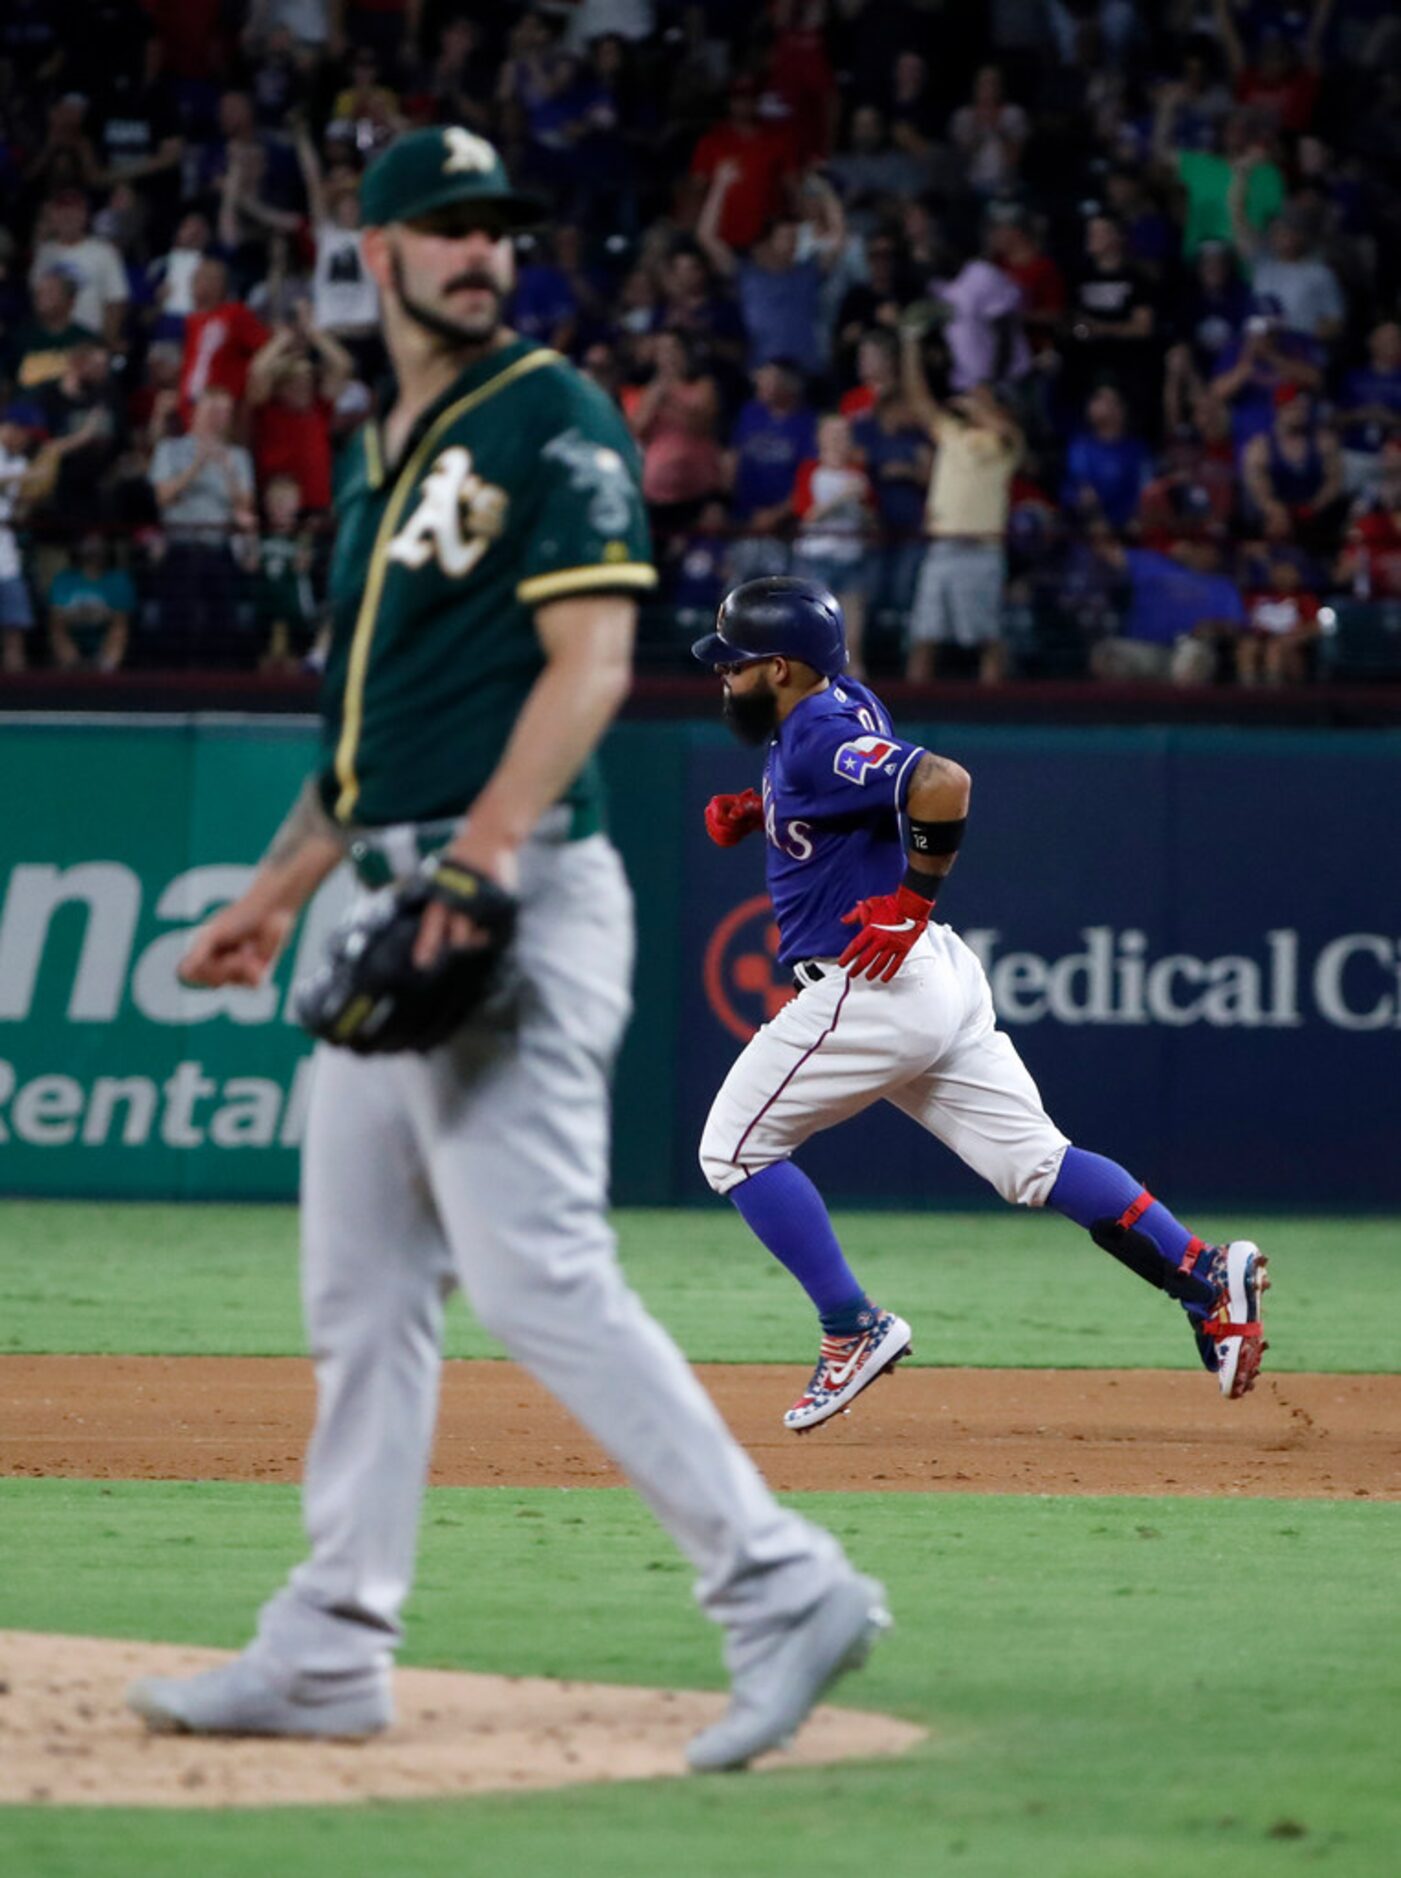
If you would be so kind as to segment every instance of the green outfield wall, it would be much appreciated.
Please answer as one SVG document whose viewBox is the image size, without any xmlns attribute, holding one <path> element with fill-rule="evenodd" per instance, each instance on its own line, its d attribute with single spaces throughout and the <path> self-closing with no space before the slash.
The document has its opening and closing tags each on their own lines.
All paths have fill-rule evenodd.
<svg viewBox="0 0 1401 1878">
<path fill-rule="evenodd" d="M 1001 1014 L 1067 1133 L 1129 1162 L 1157 1187 L 1233 1203 L 1401 1205 L 1401 881 L 1393 822 L 1401 792 L 1401 735 L 1180 730 L 1070 731 L 909 727 L 970 766 L 976 780 L 971 837 L 941 906 L 988 965 Z M 293 1193 L 307 1091 L 307 1042 L 289 1016 L 291 985 L 310 968 L 349 891 L 340 876 L 326 884 L 266 989 L 211 991 L 180 986 L 175 969 L 192 926 L 240 890 L 316 755 L 308 720 L 156 717 L 124 720 L 12 716 L 0 727 L 0 1190 L 15 1195 L 284 1198 Z M 637 1011 L 619 1069 L 614 1195 L 627 1204 L 703 1198 L 693 1152 L 709 1099 L 744 1038 L 791 994 L 763 893 L 763 844 L 721 853 L 704 840 L 700 811 L 710 792 L 754 782 L 757 763 L 714 725 L 691 722 L 621 724 L 605 748 L 613 825 L 639 904 Z M 847 1126 L 822 1153 L 822 1180 L 835 1197 L 860 1203 L 966 1205 L 981 1193 L 968 1174 L 904 1120 L 882 1109 Z"/>
</svg>

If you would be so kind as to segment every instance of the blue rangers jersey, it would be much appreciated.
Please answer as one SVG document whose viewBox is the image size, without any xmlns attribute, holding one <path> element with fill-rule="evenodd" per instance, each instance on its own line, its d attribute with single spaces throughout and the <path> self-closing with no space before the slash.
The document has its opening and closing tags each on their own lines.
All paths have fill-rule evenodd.
<svg viewBox="0 0 1401 1878">
<path fill-rule="evenodd" d="M 887 710 L 863 684 L 841 677 L 824 690 L 810 694 L 792 710 L 770 740 L 763 779 L 767 883 L 780 932 L 780 963 L 839 956 L 855 933 L 841 918 L 862 898 L 895 891 L 905 868 L 901 821 L 906 794 L 923 748 L 895 737 Z"/>
</svg>

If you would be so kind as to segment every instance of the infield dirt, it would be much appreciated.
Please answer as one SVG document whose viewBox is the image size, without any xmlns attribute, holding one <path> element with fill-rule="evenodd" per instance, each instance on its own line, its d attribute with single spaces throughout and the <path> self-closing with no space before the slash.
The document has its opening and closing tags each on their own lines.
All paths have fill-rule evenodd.
<svg viewBox="0 0 1401 1878">
<path fill-rule="evenodd" d="M 1401 1498 L 1401 1378 L 1393 1375 L 1267 1375 L 1245 1401 L 1225 1403 L 1204 1372 L 908 1369 L 877 1383 L 847 1415 L 799 1439 L 782 1428 L 780 1415 L 805 1378 L 790 1366 L 701 1367 L 700 1373 L 735 1431 L 776 1489 L 837 1491 Z M 136 1673 L 187 1672 L 219 1654 L 166 1645 L 0 1632 L 0 1801 L 59 1805 L 260 1806 L 523 1789 L 680 1773 L 682 1741 L 724 1702 L 715 1695 L 413 1670 L 397 1675 L 400 1720 L 391 1734 L 364 1745 L 149 1738 L 119 1701 L 122 1685 Z M 290 1358 L 0 1356 L 0 1474 L 118 1480 L 295 1481 L 314 1408 L 311 1364 Z M 619 1484 L 619 1473 L 525 1372 L 502 1362 L 447 1363 L 431 1479 L 440 1486 L 598 1487 Z M 810 1764 L 904 1752 L 922 1732 L 890 1717 L 823 1709 L 802 1736 L 797 1761 Z"/>
<path fill-rule="evenodd" d="M 700 1376 L 772 1485 L 780 1490 L 1236 1495 L 1401 1499 L 1401 1375 L 1270 1374 L 1241 1402 L 1224 1402 L 1204 1371 L 903 1369 L 873 1386 L 851 1412 L 800 1438 L 782 1428 L 780 1417 L 805 1378 L 791 1366 L 700 1366 Z M 312 1417 L 314 1384 L 308 1361 L 283 1358 L 0 1356 L 0 1475 L 120 1479 L 297 1480 Z M 622 1479 L 603 1454 L 523 1371 L 499 1361 L 447 1363 L 432 1476 L 434 1485 L 608 1486 Z"/>
</svg>

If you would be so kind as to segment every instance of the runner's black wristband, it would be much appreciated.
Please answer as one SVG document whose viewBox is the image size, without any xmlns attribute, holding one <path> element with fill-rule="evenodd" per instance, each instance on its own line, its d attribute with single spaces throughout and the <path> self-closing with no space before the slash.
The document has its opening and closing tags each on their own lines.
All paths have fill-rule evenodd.
<svg viewBox="0 0 1401 1878">
<path fill-rule="evenodd" d="M 901 884 L 905 888 L 933 904 L 945 877 L 919 871 L 908 865 Z"/>
<path fill-rule="evenodd" d="M 931 821 L 926 822 L 910 819 L 909 824 L 909 846 L 912 851 L 925 855 L 952 855 L 959 849 L 967 823 L 965 817 L 955 820 Z"/>
</svg>

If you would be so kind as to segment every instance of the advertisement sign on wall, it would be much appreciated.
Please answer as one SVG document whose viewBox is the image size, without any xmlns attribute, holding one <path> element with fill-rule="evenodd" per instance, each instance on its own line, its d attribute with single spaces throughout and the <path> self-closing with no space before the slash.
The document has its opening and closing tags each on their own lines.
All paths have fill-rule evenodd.
<svg viewBox="0 0 1401 1878">
<path fill-rule="evenodd" d="M 241 889 L 307 773 L 314 741 L 306 726 L 153 720 L 141 725 L 8 723 L 0 740 L 0 781 L 9 810 L 0 839 L 0 1161 L 4 1191 L 71 1195 L 284 1197 L 295 1191 L 306 1090 L 307 1039 L 289 1017 L 289 987 L 316 956 L 348 893 L 340 876 L 323 889 L 269 985 L 262 990 L 199 990 L 180 985 L 175 970 L 192 928 Z"/>
<path fill-rule="evenodd" d="M 1072 1139 L 1120 1158 L 1150 1184 L 1183 1196 L 1244 1204 L 1401 1205 L 1401 869 L 1392 825 L 1401 777 L 1401 741 L 1389 735 L 1341 737 L 1177 731 L 1059 732 L 908 727 L 904 733 L 962 761 L 974 777 L 969 836 L 939 908 L 979 955 L 989 973 L 1000 1018 L 1038 1081 L 1050 1112 Z M 696 740 L 691 749 L 683 980 L 690 1001 L 679 1134 L 697 1141 L 713 1094 L 746 1036 L 792 993 L 764 896 L 759 840 L 721 851 L 706 840 L 698 811 L 711 794 L 755 782 L 756 759 L 719 739 Z M 857 1202 L 949 1205 L 983 1198 L 987 1191 L 936 1143 L 883 1103 L 806 1153 L 829 1194 Z M 691 1192 L 703 1190 L 683 1156 L 677 1180 Z"/>
<path fill-rule="evenodd" d="M 1401 870 L 1395 861 L 1401 737 L 1158 731 L 934 730 L 907 731 L 964 762 L 975 778 L 970 836 L 940 906 L 988 968 L 1000 1014 L 1063 1129 L 1186 1203 L 1401 1206 Z M 264 990 L 192 991 L 174 973 L 191 927 L 241 889 L 315 756 L 309 725 L 265 720 L 10 721 L 0 729 L 0 782 L 9 812 L 0 831 L 0 1187 L 13 1194 L 287 1197 L 293 1192 L 306 1097 L 307 1042 L 289 1016 L 290 987 L 316 957 L 349 889 L 340 877 L 323 888 L 274 979 Z M 622 1203 L 703 1199 L 695 1151 L 709 1103 L 744 1040 L 794 995 L 764 891 L 761 840 L 722 852 L 705 839 L 700 811 L 711 794 L 755 782 L 758 762 L 716 727 L 688 724 L 622 724 L 607 747 L 615 835 L 628 863 L 639 909 L 638 1011 L 619 1070 L 614 1195 Z M 806 1153 L 831 1197 L 859 1203 L 947 1206 L 986 1197 L 966 1169 L 896 1112 L 880 1105 Z"/>
</svg>

